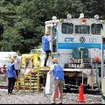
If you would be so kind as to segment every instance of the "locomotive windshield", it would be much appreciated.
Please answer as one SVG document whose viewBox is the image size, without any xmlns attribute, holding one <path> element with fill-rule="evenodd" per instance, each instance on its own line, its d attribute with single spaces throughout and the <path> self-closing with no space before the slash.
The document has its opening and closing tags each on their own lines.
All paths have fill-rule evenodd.
<svg viewBox="0 0 105 105">
<path fill-rule="evenodd" d="M 84 25 L 75 25 L 75 33 L 78 34 L 90 34 L 90 26 Z"/>
<path fill-rule="evenodd" d="M 62 23 L 62 33 L 65 34 L 72 34 L 73 32 L 73 24 L 71 23 Z"/>
<path fill-rule="evenodd" d="M 87 34 L 100 35 L 101 33 L 102 28 L 103 30 L 103 25 L 102 24 L 98 24 L 86 25 L 75 25 L 75 27 L 74 26 L 72 23 L 62 23 L 62 28 L 61 26 L 62 30 L 61 28 L 63 34 L 73 34 L 73 32 L 74 31 L 76 31 L 74 33 L 79 34 L 85 34 L 83 35 Z M 73 29 L 73 28 L 76 28 L 74 30 Z M 91 32 L 90 30 L 91 28 Z"/>
<path fill-rule="evenodd" d="M 91 33 L 94 35 L 100 35 L 101 33 L 101 29 L 103 29 L 103 25 L 101 24 L 92 24 L 91 27 Z"/>
</svg>

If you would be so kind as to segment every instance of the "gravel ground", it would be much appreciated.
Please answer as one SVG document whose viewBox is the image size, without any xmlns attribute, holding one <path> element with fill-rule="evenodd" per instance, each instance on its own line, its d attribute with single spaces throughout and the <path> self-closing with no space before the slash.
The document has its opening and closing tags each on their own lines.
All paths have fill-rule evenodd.
<svg viewBox="0 0 105 105">
<path fill-rule="evenodd" d="M 51 95 L 44 95 L 42 91 L 42 93 L 35 93 L 37 92 L 32 93 L 29 91 L 28 90 L 24 92 L 25 91 L 21 91 L 21 90 L 15 93 L 15 95 L 8 95 L 7 93 L 7 89 L 0 89 L 0 104 L 51 104 L 50 98 L 51 100 Z M 63 104 L 81 104 L 81 102 L 77 102 L 78 96 L 78 94 L 76 93 L 63 93 Z M 84 94 L 85 102 L 82 102 L 82 104 L 101 104 L 101 95 L 94 95 Z M 57 100 L 58 102 L 58 99 Z"/>
</svg>

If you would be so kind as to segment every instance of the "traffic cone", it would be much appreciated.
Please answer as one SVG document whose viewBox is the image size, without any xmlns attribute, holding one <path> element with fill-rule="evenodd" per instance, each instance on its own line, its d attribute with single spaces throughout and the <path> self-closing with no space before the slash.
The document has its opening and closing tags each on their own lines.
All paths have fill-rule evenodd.
<svg viewBox="0 0 105 105">
<path fill-rule="evenodd" d="M 59 89 L 57 87 L 56 92 L 56 98 L 60 97 L 59 96 Z"/>
<path fill-rule="evenodd" d="M 84 97 L 83 86 L 82 88 L 82 84 L 81 82 L 79 89 L 79 91 L 78 100 L 76 101 L 80 102 L 84 102 L 85 101 Z"/>
</svg>

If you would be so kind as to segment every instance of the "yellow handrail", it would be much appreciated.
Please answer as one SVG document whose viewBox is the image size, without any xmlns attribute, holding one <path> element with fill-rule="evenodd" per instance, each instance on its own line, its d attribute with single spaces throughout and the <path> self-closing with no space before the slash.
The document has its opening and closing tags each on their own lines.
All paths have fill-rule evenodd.
<svg viewBox="0 0 105 105">
<path fill-rule="evenodd" d="M 23 86 L 23 88 L 24 92 L 26 88 L 25 79 L 28 78 L 29 78 L 29 85 L 30 93 L 34 87 L 34 84 L 32 84 L 32 73 L 35 72 L 36 72 L 36 84 L 37 88 L 36 88 L 38 93 L 39 91 L 40 93 L 40 71 L 43 70 L 47 70 L 51 68 L 49 67 L 41 67 L 41 61 L 38 60 L 38 57 L 40 57 L 40 54 L 36 53 L 38 54 L 36 54 L 32 57 L 34 57 L 34 64 L 35 64 L 37 65 L 32 68 L 30 68 L 30 71 L 25 75 L 17 81 L 16 86 L 17 90 L 19 90 L 19 84 L 22 84 Z M 32 89 L 32 87 L 33 87 L 33 88 Z"/>
</svg>

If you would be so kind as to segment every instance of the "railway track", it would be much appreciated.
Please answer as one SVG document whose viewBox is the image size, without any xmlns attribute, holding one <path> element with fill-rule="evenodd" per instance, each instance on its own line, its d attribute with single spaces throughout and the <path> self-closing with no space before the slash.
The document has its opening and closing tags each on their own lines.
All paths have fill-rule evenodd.
<svg viewBox="0 0 105 105">
<path fill-rule="evenodd" d="M 85 94 L 100 95 L 100 93 L 99 89 L 87 89 L 89 90 L 85 90 L 84 93 Z M 69 90 L 65 89 L 64 90 L 65 93 L 69 93 L 67 92 L 72 93 L 79 93 L 79 89 L 77 89 L 73 88 Z"/>
<path fill-rule="evenodd" d="M 84 94 L 99 95 L 100 95 L 100 92 L 98 88 L 94 88 L 96 89 L 90 89 L 84 90 Z M 68 89 L 64 88 L 63 91 L 65 93 L 79 93 L 79 88 L 74 88 L 76 87 Z M 0 89 L 7 89 L 7 86 L 1 86 L 0 84 Z"/>
</svg>

